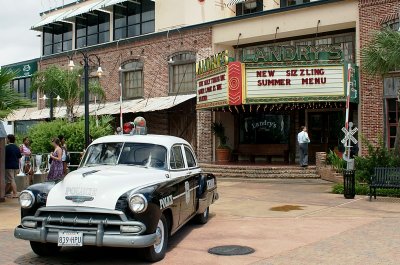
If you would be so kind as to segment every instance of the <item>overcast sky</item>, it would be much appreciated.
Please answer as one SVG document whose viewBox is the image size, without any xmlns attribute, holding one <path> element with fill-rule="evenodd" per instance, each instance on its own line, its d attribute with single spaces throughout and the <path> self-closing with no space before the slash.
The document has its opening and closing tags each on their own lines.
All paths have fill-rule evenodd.
<svg viewBox="0 0 400 265">
<path fill-rule="evenodd" d="M 71 0 L 0 0 L 0 66 L 40 57 L 40 38 L 36 36 L 40 34 L 40 32 L 30 30 L 31 26 L 40 21 L 40 17 L 39 13 L 61 5 L 75 1 Z"/>
</svg>

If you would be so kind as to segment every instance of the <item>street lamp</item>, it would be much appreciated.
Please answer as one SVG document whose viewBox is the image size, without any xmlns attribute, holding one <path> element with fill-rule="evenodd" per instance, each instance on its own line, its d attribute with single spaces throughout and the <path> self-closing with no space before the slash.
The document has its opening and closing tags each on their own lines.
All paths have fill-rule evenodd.
<svg viewBox="0 0 400 265">
<path fill-rule="evenodd" d="M 85 114 L 84 116 L 85 120 L 85 145 L 86 149 L 89 146 L 90 142 L 89 121 L 89 63 L 94 61 L 91 60 L 92 56 L 93 57 L 97 59 L 97 66 L 98 64 L 97 75 L 100 77 L 103 73 L 101 66 L 100 58 L 95 54 L 89 54 L 86 52 L 78 51 L 82 54 L 84 63 L 84 104 Z M 72 57 L 67 57 L 69 58 L 69 62 L 68 67 L 72 70 L 75 66 L 74 61 L 73 63 Z"/>
<path fill-rule="evenodd" d="M 50 108 L 49 118 L 51 122 L 54 118 L 54 112 L 53 108 L 54 110 L 53 99 L 54 95 L 53 92 L 49 92 L 50 96 L 50 98 L 47 97 L 46 94 L 42 95 L 44 96 L 38 99 L 44 100 L 45 103 L 48 99 L 50 100 L 49 104 L 50 104 L 49 108 Z M 61 99 L 61 98 L 58 94 L 56 98 L 57 102 L 57 106 L 58 104 L 58 103 Z"/>
</svg>

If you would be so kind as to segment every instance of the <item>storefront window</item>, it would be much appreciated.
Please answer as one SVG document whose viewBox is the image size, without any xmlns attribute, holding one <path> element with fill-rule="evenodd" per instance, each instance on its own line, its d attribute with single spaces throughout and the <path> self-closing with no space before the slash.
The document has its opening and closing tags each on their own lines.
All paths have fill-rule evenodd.
<svg viewBox="0 0 400 265">
<path fill-rule="evenodd" d="M 79 48 L 104 43 L 110 41 L 110 15 L 107 13 L 99 11 L 93 11 L 92 13 L 88 13 L 76 18 L 76 47 Z"/>
<path fill-rule="evenodd" d="M 285 144 L 289 143 L 290 123 L 290 119 L 289 115 L 280 115 L 262 114 L 252 115 L 240 114 L 240 144 Z"/>
<path fill-rule="evenodd" d="M 114 6 L 114 40 L 141 35 L 144 34 L 151 33 L 155 31 L 155 5 L 153 1 L 147 0 L 142 0 L 141 3 L 130 2 L 128 1 Z"/>
<path fill-rule="evenodd" d="M 291 6 L 298 5 L 306 3 L 308 3 L 311 1 L 309 0 L 281 0 L 281 7 Z"/>
<path fill-rule="evenodd" d="M 72 50 L 72 25 L 68 23 L 62 23 L 60 24 L 49 24 L 43 28 L 43 55 L 48 55 L 65 51 Z"/>
<path fill-rule="evenodd" d="M 31 80 L 31 76 L 26 78 L 14 79 L 11 84 L 14 90 L 22 96 L 31 100 L 32 101 L 36 101 L 37 96 L 36 92 L 32 93 L 32 95 L 30 95 Z"/>
<path fill-rule="evenodd" d="M 237 16 L 240 15 L 253 13 L 263 11 L 263 0 L 247 0 L 246 2 L 240 3 L 236 5 L 236 14 Z"/>
<path fill-rule="evenodd" d="M 123 95 L 124 99 L 130 99 L 143 97 L 144 92 L 143 85 L 143 63 L 141 62 L 136 61 L 134 62 L 130 62 L 123 65 L 122 70 L 122 77 Z"/>
<path fill-rule="evenodd" d="M 169 64 L 170 66 L 170 93 L 176 94 L 177 93 L 190 93 L 195 92 L 196 85 L 195 78 L 195 67 L 196 55 L 193 53 L 180 53 L 172 56 Z"/>
</svg>

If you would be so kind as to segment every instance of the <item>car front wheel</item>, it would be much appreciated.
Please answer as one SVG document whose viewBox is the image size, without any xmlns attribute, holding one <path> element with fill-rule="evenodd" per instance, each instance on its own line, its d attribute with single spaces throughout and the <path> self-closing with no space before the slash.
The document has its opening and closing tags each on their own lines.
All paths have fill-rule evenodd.
<svg viewBox="0 0 400 265">
<path fill-rule="evenodd" d="M 164 215 L 162 215 L 158 223 L 156 230 L 156 241 L 154 245 L 147 248 L 145 248 L 145 259 L 150 262 L 156 262 L 162 260 L 165 256 L 167 248 L 169 231 L 168 230 L 168 226 L 167 221 Z"/>
<path fill-rule="evenodd" d="M 53 256 L 58 254 L 61 249 L 56 243 L 44 243 L 32 241 L 30 241 L 31 248 L 35 254 L 36 254 L 39 256 Z"/>
</svg>

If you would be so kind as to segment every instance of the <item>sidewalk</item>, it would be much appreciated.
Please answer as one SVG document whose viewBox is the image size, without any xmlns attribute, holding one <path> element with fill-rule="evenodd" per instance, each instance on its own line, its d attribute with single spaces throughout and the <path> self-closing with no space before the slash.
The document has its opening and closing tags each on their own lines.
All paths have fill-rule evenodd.
<svg viewBox="0 0 400 265">
<path fill-rule="evenodd" d="M 166 258 L 157 264 L 230 264 L 319 264 L 397 264 L 400 259 L 400 230 L 397 226 L 400 222 L 400 198 L 379 198 L 375 201 L 369 202 L 367 197 L 358 196 L 353 200 L 345 200 L 343 196 L 329 193 L 333 184 L 319 180 L 276 180 L 260 181 L 238 180 L 218 180 L 220 200 L 211 207 L 211 220 L 204 226 L 189 224 L 170 239 L 168 252 Z M 99 248 L 64 248 L 60 256 L 49 258 L 39 258 L 32 253 L 28 242 L 14 239 L 12 234 L 14 226 L 18 224 L 19 210 L 15 199 L 4 204 L 0 204 L 0 264 L 143 264 L 139 256 L 140 251 L 128 249 Z M 256 249 L 255 253 L 245 256 L 235 256 L 225 257 L 208 254 L 207 250 L 212 247 L 226 244 L 245 245 Z M 11 254 L 8 246 L 14 246 Z"/>
</svg>

